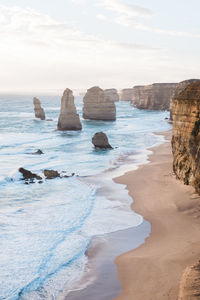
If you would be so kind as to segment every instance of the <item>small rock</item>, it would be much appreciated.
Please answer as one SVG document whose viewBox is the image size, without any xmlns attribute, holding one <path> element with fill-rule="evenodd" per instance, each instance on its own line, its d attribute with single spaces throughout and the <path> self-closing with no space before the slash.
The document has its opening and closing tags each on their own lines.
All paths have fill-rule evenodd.
<svg viewBox="0 0 200 300">
<path fill-rule="evenodd" d="M 19 172 L 23 175 L 23 179 L 21 180 L 29 180 L 31 184 L 32 183 L 34 182 L 33 179 L 42 180 L 42 178 L 38 175 L 34 173 L 33 173 L 30 171 L 23 168 L 19 168 Z"/>
<path fill-rule="evenodd" d="M 31 154 L 35 155 L 40 155 L 44 154 L 42 150 L 39 149 L 35 152 Z"/>
<path fill-rule="evenodd" d="M 58 171 L 52 170 L 44 170 L 44 174 L 47 180 L 48 179 L 52 179 L 60 177 L 60 173 Z"/>
<path fill-rule="evenodd" d="M 95 148 L 106 149 L 113 149 L 111 145 L 109 143 L 108 138 L 106 134 L 102 132 L 99 132 L 95 134 L 92 139 L 92 142 L 95 147 Z"/>
<path fill-rule="evenodd" d="M 46 121 L 53 121 L 53 119 L 46 119 Z"/>
</svg>

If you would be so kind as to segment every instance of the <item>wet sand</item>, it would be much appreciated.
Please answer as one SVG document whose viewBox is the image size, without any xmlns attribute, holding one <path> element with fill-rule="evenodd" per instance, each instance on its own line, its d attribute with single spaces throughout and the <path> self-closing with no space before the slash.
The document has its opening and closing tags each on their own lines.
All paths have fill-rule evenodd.
<svg viewBox="0 0 200 300">
<path fill-rule="evenodd" d="M 141 214 L 145 219 L 151 223 L 151 233 L 144 244 L 138 248 L 134 250 L 119 256 L 116 261 L 118 272 L 118 277 L 122 285 L 122 293 L 114 299 L 119 300 L 163 300 L 168 299 L 173 300 L 178 299 L 180 281 L 183 273 L 187 266 L 193 265 L 199 260 L 200 250 L 200 197 L 196 195 L 192 187 L 185 186 L 174 177 L 172 170 L 172 163 L 171 144 L 168 142 L 152 149 L 153 153 L 150 157 L 150 164 L 140 166 L 138 170 L 126 173 L 125 175 L 115 179 L 116 183 L 125 184 L 134 201 L 131 208 L 137 213 Z M 170 131 L 164 134 L 169 141 L 170 139 Z"/>
</svg>

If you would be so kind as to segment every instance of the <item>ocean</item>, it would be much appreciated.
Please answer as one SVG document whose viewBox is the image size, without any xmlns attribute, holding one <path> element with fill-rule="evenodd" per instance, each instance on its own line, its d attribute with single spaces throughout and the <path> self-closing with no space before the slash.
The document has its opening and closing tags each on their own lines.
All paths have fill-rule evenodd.
<svg viewBox="0 0 200 300">
<path fill-rule="evenodd" d="M 53 121 L 41 121 L 34 118 L 33 104 L 31 96 L 16 96 L 0 95 L 0 101 L 0 245 L 1 249 L 0 262 L 0 299 L 12 300 L 19 299 L 33 300 L 48 299 L 56 299 L 63 289 L 69 287 L 69 290 L 82 274 L 89 258 L 85 254 L 94 237 L 125 229 L 139 226 L 143 221 L 143 217 L 134 213 L 130 208 L 131 200 L 124 186 L 118 185 L 112 182 L 112 178 L 122 174 L 126 171 L 136 168 L 140 164 L 147 162 L 148 148 L 162 143 L 165 139 L 160 135 L 155 135 L 154 132 L 162 132 L 172 128 L 164 118 L 169 117 L 169 112 L 139 110 L 131 106 L 129 102 L 117 102 L 117 120 L 113 122 L 82 120 L 83 130 L 79 132 L 60 132 L 56 130 L 60 107 L 60 96 L 44 96 L 40 97 L 47 118 Z M 65 171 L 67 175 L 75 173 L 74 177 L 46 180 L 41 184 L 37 183 L 25 185 L 18 171 L 20 166 L 41 175 L 43 169 L 51 169 Z M 95 150 L 91 142 L 92 136 L 100 130 L 106 133 L 114 150 Z M 110 184 L 116 186 L 116 195 L 109 198 L 106 194 L 99 196 L 99 190 Z M 81 117 L 82 105 L 82 97 L 75 97 L 77 109 Z M 39 149 L 43 151 L 44 155 L 31 155 Z"/>
</svg>

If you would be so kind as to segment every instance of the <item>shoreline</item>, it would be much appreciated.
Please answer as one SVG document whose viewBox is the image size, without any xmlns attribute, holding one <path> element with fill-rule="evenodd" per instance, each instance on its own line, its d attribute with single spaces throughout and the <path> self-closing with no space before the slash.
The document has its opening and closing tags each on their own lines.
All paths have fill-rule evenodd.
<svg viewBox="0 0 200 300">
<path fill-rule="evenodd" d="M 121 255 L 117 257 L 115 261 L 118 269 L 118 278 L 121 283 L 122 291 L 120 295 L 114 300 L 164 300 L 168 299 L 173 300 L 178 299 L 179 287 L 180 281 L 185 269 L 198 261 L 200 252 L 200 197 L 197 195 L 192 187 L 186 186 L 181 182 L 175 179 L 172 170 L 172 161 L 171 146 L 169 142 L 165 143 L 150 149 L 153 153 L 147 158 L 151 161 L 148 164 L 140 165 L 137 170 L 125 173 L 124 175 L 114 179 L 115 183 L 124 184 L 133 200 L 131 207 L 135 212 L 143 216 L 151 225 L 151 231 L 150 235 L 142 245 L 135 249 Z M 169 141 L 171 132 L 160 133 Z"/>
<path fill-rule="evenodd" d="M 137 248 L 144 243 L 150 234 L 151 230 L 151 224 L 144 219 L 143 216 L 139 216 L 143 219 L 142 223 L 125 229 L 120 229 L 110 233 L 93 237 L 93 240 L 86 252 L 86 256 L 88 257 L 88 262 L 83 273 L 79 279 L 75 283 L 71 290 L 64 289 L 57 299 L 61 300 L 65 299 L 70 300 L 77 300 L 81 299 L 88 300 L 93 300 L 94 294 L 96 299 L 103 300 L 113 299 L 121 293 L 121 284 L 117 277 L 117 271 L 115 261 L 116 257 L 122 254 Z M 135 153 L 133 161 L 130 158 L 130 166 L 126 158 L 124 163 L 118 168 L 109 169 L 104 171 L 104 175 L 100 174 L 95 178 L 93 176 L 89 177 L 90 183 L 95 184 L 100 180 L 101 184 L 98 190 L 98 194 L 102 195 L 110 200 L 118 201 L 120 199 L 129 198 L 129 204 L 126 199 L 121 208 L 122 209 L 127 209 L 134 214 L 138 214 L 132 210 L 131 206 L 133 199 L 128 193 L 127 189 L 123 186 L 115 183 L 115 178 L 122 176 L 128 172 L 136 171 L 141 165 L 145 165 L 149 163 L 149 157 L 154 147 L 158 147 L 165 142 L 164 133 L 158 133 L 161 137 L 160 142 L 157 142 L 156 145 L 145 149 L 142 154 L 142 161 L 141 158 L 141 154 Z M 102 294 L 102 288 L 104 291 Z"/>
</svg>

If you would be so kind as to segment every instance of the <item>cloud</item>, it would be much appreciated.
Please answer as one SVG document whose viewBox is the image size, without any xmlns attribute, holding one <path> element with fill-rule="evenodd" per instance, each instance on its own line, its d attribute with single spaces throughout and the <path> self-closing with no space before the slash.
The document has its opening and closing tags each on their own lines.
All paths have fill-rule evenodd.
<svg viewBox="0 0 200 300">
<path fill-rule="evenodd" d="M 45 89 L 51 87 L 58 89 L 62 87 L 87 87 L 93 84 L 110 85 L 117 86 L 121 80 L 121 71 L 125 69 L 128 75 L 128 68 L 132 73 L 141 60 L 146 63 L 151 62 L 153 58 L 161 57 L 165 56 L 165 50 L 146 45 L 142 45 L 135 43 L 128 43 L 105 39 L 99 36 L 88 34 L 73 27 L 67 22 L 60 22 L 46 15 L 32 9 L 23 9 L 19 7 L 9 7 L 0 5 L 0 39 L 1 43 L 0 52 L 0 61 L 1 69 L 5 71 L 0 73 L 1 88 L 10 89 L 11 85 L 14 89 L 37 89 L 35 88 Z"/>
<path fill-rule="evenodd" d="M 124 18 L 125 16 L 129 18 L 140 17 L 150 17 L 154 14 L 153 13 L 152 11 L 148 9 L 137 5 L 125 3 L 124 1 L 120 0 L 97 0 L 97 4 L 105 9 L 110 10 L 114 12 L 119 14 L 121 17 L 123 14 Z"/>
<path fill-rule="evenodd" d="M 100 20 L 106 20 L 107 19 L 105 15 L 101 14 L 97 14 L 99 15 L 96 15 L 96 18 Z"/>
</svg>

